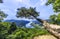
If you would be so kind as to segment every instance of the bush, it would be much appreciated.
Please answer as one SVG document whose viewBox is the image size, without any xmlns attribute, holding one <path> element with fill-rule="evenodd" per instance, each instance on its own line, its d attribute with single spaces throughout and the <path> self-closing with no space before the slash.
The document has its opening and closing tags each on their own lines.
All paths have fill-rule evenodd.
<svg viewBox="0 0 60 39">
<path fill-rule="evenodd" d="M 18 28 L 14 23 L 10 24 L 12 23 L 3 22 L 1 23 L 0 24 L 0 38 L 3 39 L 33 39 L 34 36 L 42 35 L 49 34 L 47 30 L 40 28 L 42 29 L 32 28 L 21 28 L 23 27 Z"/>
</svg>

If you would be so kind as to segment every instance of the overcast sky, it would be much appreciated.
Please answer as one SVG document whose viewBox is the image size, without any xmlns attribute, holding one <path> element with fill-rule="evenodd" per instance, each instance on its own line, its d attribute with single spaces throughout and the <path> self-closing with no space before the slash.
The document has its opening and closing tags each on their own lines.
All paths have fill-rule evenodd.
<svg viewBox="0 0 60 39">
<path fill-rule="evenodd" d="M 16 16 L 17 8 L 26 7 L 27 8 L 32 7 L 36 7 L 36 10 L 41 13 L 40 14 L 39 18 L 44 19 L 48 19 L 50 15 L 52 15 L 54 13 L 52 7 L 52 5 L 47 6 L 44 4 L 48 1 L 46 0 L 3 0 L 4 3 L 1 4 L 0 2 L 0 9 L 5 12 L 5 13 L 9 15 L 5 20 L 8 19 L 17 19 Z"/>
</svg>

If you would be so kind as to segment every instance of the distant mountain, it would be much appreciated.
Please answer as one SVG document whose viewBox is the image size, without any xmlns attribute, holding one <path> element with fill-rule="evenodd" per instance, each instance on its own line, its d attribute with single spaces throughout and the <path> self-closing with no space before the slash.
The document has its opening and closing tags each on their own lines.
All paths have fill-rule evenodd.
<svg viewBox="0 0 60 39">
<path fill-rule="evenodd" d="M 44 25 L 40 22 L 35 20 L 34 22 L 33 20 L 33 23 L 38 24 L 42 26 Z"/>
<path fill-rule="evenodd" d="M 33 23 L 38 24 L 40 24 L 40 22 L 35 20 L 34 22 L 33 20 Z"/>
<path fill-rule="evenodd" d="M 25 26 L 28 22 L 29 24 L 29 21 L 23 20 L 5 20 L 5 22 L 15 22 L 17 26 Z"/>
<path fill-rule="evenodd" d="M 5 22 L 15 22 L 17 26 L 26 26 L 26 24 L 29 24 L 27 26 L 31 26 L 30 23 L 31 25 L 30 21 L 24 20 L 16 20 L 12 19 L 10 20 L 5 20 Z M 39 22 L 35 20 L 36 21 L 32 21 L 32 23 L 38 24 L 42 26 L 43 25 Z"/>
</svg>

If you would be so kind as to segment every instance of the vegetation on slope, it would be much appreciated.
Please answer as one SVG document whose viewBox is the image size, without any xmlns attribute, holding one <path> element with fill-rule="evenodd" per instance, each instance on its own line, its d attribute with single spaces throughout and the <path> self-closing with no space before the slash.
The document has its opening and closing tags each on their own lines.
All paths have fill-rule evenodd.
<svg viewBox="0 0 60 39">
<path fill-rule="evenodd" d="M 1 22 L 0 25 L 0 38 L 3 39 L 31 39 L 35 36 L 47 34 L 49 34 L 47 30 L 43 29 L 31 28 L 18 27 L 15 25 L 15 23 Z"/>
</svg>

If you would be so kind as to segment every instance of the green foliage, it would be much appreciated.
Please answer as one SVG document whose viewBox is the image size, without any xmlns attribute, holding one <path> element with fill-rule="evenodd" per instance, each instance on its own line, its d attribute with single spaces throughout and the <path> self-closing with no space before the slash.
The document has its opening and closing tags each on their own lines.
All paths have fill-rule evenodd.
<svg viewBox="0 0 60 39">
<path fill-rule="evenodd" d="M 50 21 L 51 19 L 50 23 L 55 24 L 56 24 L 60 25 L 60 12 L 58 15 L 54 15 L 56 14 L 50 16 Z"/>
<path fill-rule="evenodd" d="M 8 32 L 7 32 L 10 25 L 10 23 L 4 22 L 0 22 L 0 39 L 5 39 L 6 35 L 7 37 Z"/>
<path fill-rule="evenodd" d="M 17 30 L 12 34 L 8 36 L 8 39 L 10 38 L 15 39 L 33 39 L 34 36 L 42 35 L 49 34 L 47 31 L 48 30 L 42 29 L 30 28 L 21 28 Z M 12 38 L 12 36 L 13 36 L 13 37 Z"/>
<path fill-rule="evenodd" d="M 7 13 L 6 15 L 3 11 L 0 10 L 0 22 L 4 19 L 2 18 L 6 18 L 7 17 Z"/>
<path fill-rule="evenodd" d="M 47 5 L 52 4 L 53 6 L 54 11 L 56 12 L 60 12 L 60 4 L 60 0 L 48 0 L 46 4 Z M 60 13 L 58 15 L 54 15 L 56 14 L 50 16 L 51 23 L 50 21 L 50 23 L 56 24 L 60 25 Z"/>
<path fill-rule="evenodd" d="M 39 24 L 31 23 L 32 26 L 37 29 L 41 29 L 43 26 Z"/>
<path fill-rule="evenodd" d="M 31 7 L 28 9 L 24 7 L 19 8 L 16 10 L 18 10 L 17 13 L 17 17 L 20 17 L 31 18 L 39 16 L 38 11 L 37 13 L 36 8 L 33 8 Z"/>
<path fill-rule="evenodd" d="M 58 23 L 56 22 L 57 16 L 58 15 L 53 14 L 55 15 L 51 15 L 50 17 L 50 21 L 51 19 L 50 23 L 54 24 Z"/>
<path fill-rule="evenodd" d="M 0 3 L 3 3 L 3 0 L 0 0 Z"/>
<path fill-rule="evenodd" d="M 23 18 L 22 17 L 30 19 L 35 19 L 40 22 L 43 23 L 43 20 L 42 20 L 36 17 L 38 17 L 39 16 L 39 12 L 36 11 L 36 8 L 31 8 L 33 7 L 28 8 L 23 7 L 19 8 L 17 10 L 17 15 L 15 16 L 19 17 Z"/>
<path fill-rule="evenodd" d="M 56 12 L 60 12 L 60 0 L 47 0 L 49 1 L 45 4 L 47 5 L 52 4 L 53 6 L 54 11 Z"/>
<path fill-rule="evenodd" d="M 14 22 L 12 23 L 4 22 L 0 22 L 0 38 L 3 39 L 33 39 L 34 36 L 42 35 L 49 34 L 47 30 L 43 29 L 31 28 L 18 27 L 16 26 Z"/>
<path fill-rule="evenodd" d="M 12 22 L 10 27 L 9 28 L 8 33 L 10 34 L 16 30 L 17 28 L 15 23 L 13 22 Z"/>
</svg>

